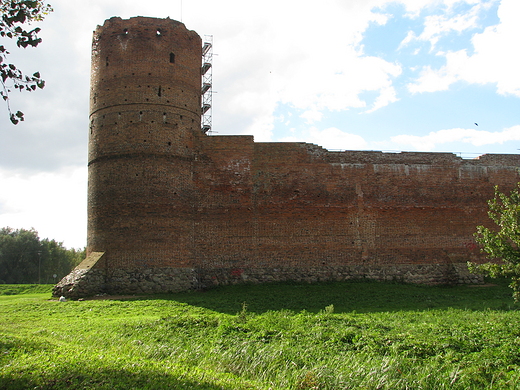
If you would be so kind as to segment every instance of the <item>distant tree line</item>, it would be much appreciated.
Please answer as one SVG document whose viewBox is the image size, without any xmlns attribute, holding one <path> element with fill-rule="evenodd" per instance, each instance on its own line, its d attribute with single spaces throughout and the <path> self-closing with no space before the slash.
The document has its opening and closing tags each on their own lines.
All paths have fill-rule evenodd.
<svg viewBox="0 0 520 390">
<path fill-rule="evenodd" d="M 0 229 L 0 284 L 11 284 L 36 283 L 49 284 L 57 282 L 85 258 L 85 250 L 68 249 L 64 247 L 62 243 L 52 240 L 39 238 L 38 232 L 33 229 L 29 230 L 5 227 Z"/>
</svg>

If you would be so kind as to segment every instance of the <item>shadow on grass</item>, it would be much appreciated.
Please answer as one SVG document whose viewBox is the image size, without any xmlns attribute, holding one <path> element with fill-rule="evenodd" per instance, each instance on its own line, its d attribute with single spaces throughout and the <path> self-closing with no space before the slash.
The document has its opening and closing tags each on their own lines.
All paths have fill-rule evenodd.
<svg viewBox="0 0 520 390">
<path fill-rule="evenodd" d="M 514 310 L 518 308 L 514 303 L 507 281 L 493 281 L 493 284 L 466 286 L 423 286 L 393 283 L 366 281 L 357 282 L 342 282 L 309 284 L 305 283 L 280 283 L 256 285 L 241 285 L 223 286 L 205 291 L 196 291 L 154 296 L 160 299 L 169 299 L 227 314 L 235 314 L 241 311 L 245 302 L 248 311 L 259 314 L 271 310 L 282 310 L 318 312 L 333 304 L 335 313 L 354 312 L 364 313 L 371 312 L 408 311 L 452 308 L 472 310 Z"/>
<path fill-rule="evenodd" d="M 187 379 L 174 375 L 144 370 L 136 371 L 100 368 L 90 373 L 86 369 L 65 369 L 61 372 L 55 373 L 51 376 L 47 374 L 43 377 L 30 372 L 16 373 L 16 377 L 0 376 L 0 388 L 7 390 L 46 389 L 108 389 L 112 390 L 119 389 L 123 390 L 134 389 L 172 389 L 223 390 L 231 390 L 236 387 L 215 384 L 205 380 L 196 381 Z"/>
<path fill-rule="evenodd" d="M 230 390 L 254 388 L 246 382 L 229 374 L 215 373 L 194 367 L 189 368 L 181 366 L 166 367 L 162 365 L 150 365 L 147 358 L 124 360 L 129 357 L 122 353 L 122 361 L 113 357 L 104 360 L 102 349 L 91 355 L 85 353 L 80 356 L 72 354 L 68 356 L 58 353 L 52 345 L 39 341 L 30 340 L 26 337 L 8 336 L 2 335 L 0 342 L 0 374 L 0 390 L 11 390 L 42 389 L 48 390 L 56 389 L 106 389 L 110 390 L 147 389 L 153 390 L 160 389 Z"/>
</svg>

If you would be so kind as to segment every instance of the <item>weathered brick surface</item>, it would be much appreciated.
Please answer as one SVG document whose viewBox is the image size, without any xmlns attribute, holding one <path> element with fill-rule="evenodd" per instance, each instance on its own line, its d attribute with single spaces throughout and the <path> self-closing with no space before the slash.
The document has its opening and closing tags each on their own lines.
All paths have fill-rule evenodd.
<svg viewBox="0 0 520 390">
<path fill-rule="evenodd" d="M 309 144 L 289 143 L 254 144 L 254 153 L 249 162 L 237 153 L 233 138 L 221 137 L 218 150 L 207 148 L 203 154 L 207 162 L 201 175 L 195 176 L 196 184 L 210 193 L 215 192 L 219 199 L 201 197 L 198 209 L 204 226 L 196 231 L 203 249 L 197 256 L 206 266 L 213 261 L 222 267 L 294 267 L 341 266 L 353 264 L 378 265 L 407 264 L 450 264 L 480 259 L 472 237 L 476 225 L 487 221 L 486 200 L 493 196 L 493 184 L 498 184 L 506 191 L 518 181 L 519 156 L 484 157 L 479 160 L 463 160 L 452 154 L 420 153 L 385 154 L 377 152 L 329 152 Z M 251 149 L 242 146 L 239 150 L 243 156 Z M 230 143 L 229 150 L 225 152 L 224 143 L 227 139 Z M 252 180 L 251 187 L 244 185 Z"/>
<path fill-rule="evenodd" d="M 113 17 L 95 31 L 93 44 L 89 160 L 88 253 L 104 252 L 103 260 L 95 264 L 92 278 L 98 287 L 84 288 L 89 278 L 82 272 L 77 278 L 82 287 L 74 289 L 74 274 L 62 284 L 70 291 L 89 291 L 98 288 L 110 293 L 175 291 L 231 283 L 295 280 L 308 281 L 366 278 L 433 284 L 476 282 L 478 278 L 467 273 L 465 261 L 482 261 L 472 236 L 476 226 L 488 222 L 486 201 L 492 197 L 494 184 L 508 192 L 519 180 L 520 155 L 485 155 L 473 160 L 464 160 L 451 153 L 390 153 L 359 151 L 330 152 L 317 145 L 302 143 L 255 143 L 252 136 L 206 136 L 200 130 L 200 79 L 201 39 L 174 20 L 136 17 L 128 20 Z"/>
<path fill-rule="evenodd" d="M 166 267 L 174 261 L 177 267 L 190 266 L 192 261 L 193 211 L 189 204 L 194 196 L 192 169 L 195 150 L 193 133 L 200 130 L 200 80 L 201 40 L 197 34 L 187 30 L 183 24 L 174 20 L 137 17 L 127 20 L 112 18 L 96 29 L 93 40 L 89 155 L 88 252 L 97 251 L 105 252 L 108 271 L 123 268 Z"/>
</svg>

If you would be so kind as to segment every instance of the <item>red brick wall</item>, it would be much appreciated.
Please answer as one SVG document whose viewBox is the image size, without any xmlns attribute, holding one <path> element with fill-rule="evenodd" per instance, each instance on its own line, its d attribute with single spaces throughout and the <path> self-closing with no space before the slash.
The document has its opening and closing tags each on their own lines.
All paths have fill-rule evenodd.
<svg viewBox="0 0 520 390">
<path fill-rule="evenodd" d="M 430 264 L 460 262 L 477 259 L 473 237 L 476 225 L 487 223 L 487 200 L 493 196 L 493 185 L 498 184 L 504 190 L 510 190 L 519 180 L 520 156 L 485 156 L 477 160 L 463 160 L 450 153 L 410 153 L 388 154 L 377 152 L 329 152 L 315 145 L 299 143 L 254 143 L 250 137 L 207 137 L 202 140 L 195 184 L 200 194 L 197 207 L 196 252 L 202 267 L 216 267 L 233 268 L 295 266 L 307 267 L 323 265 L 343 266 L 350 264 Z"/>
<path fill-rule="evenodd" d="M 419 270 L 424 264 L 429 283 L 445 276 L 444 267 L 438 272 L 430 266 L 457 264 L 480 258 L 472 237 L 476 226 L 487 222 L 487 200 L 492 197 L 495 183 L 507 192 L 519 181 L 520 155 L 486 155 L 476 160 L 463 160 L 450 153 L 432 153 L 330 152 L 316 145 L 301 143 L 255 143 L 252 136 L 206 136 L 200 130 L 200 89 L 201 41 L 198 35 L 174 20 L 136 17 L 128 20 L 112 18 L 96 29 L 93 43 L 89 159 L 88 252 L 104 252 L 102 260 L 94 267 L 107 269 L 107 287 L 130 291 L 157 291 L 205 283 L 253 280 L 344 278 L 370 273 L 379 279 Z"/>
<path fill-rule="evenodd" d="M 201 39 L 195 32 L 187 30 L 183 24 L 174 20 L 137 17 L 126 20 L 111 18 L 95 30 L 93 41 L 90 112 L 88 226 L 88 252 L 105 252 L 104 263 L 110 269 L 129 268 L 164 267 L 174 263 L 176 267 L 190 266 L 193 258 L 193 210 L 190 204 L 194 196 L 192 173 L 195 133 L 200 133 L 200 91 Z"/>
</svg>

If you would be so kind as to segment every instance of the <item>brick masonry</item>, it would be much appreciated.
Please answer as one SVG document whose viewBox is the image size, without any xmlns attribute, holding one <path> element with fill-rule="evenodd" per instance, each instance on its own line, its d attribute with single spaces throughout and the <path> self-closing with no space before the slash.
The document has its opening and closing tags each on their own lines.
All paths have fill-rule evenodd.
<svg viewBox="0 0 520 390">
<path fill-rule="evenodd" d="M 111 18 L 95 30 L 93 39 L 89 157 L 88 229 L 87 253 L 90 258 L 89 266 L 80 266 L 56 286 L 53 294 L 76 297 L 101 293 L 130 293 L 178 291 L 234 283 L 290 280 L 307 281 L 343 280 L 365 278 L 430 284 L 479 282 L 479 278 L 467 272 L 465 261 L 484 261 L 473 239 L 475 226 L 488 223 L 486 200 L 492 198 L 494 184 L 507 192 L 520 180 L 520 155 L 485 155 L 469 161 L 450 153 L 390 153 L 359 151 L 331 152 L 316 145 L 304 143 L 255 143 L 252 136 L 207 136 L 200 131 L 201 97 L 201 38 L 175 20 L 138 17 L 126 20 Z"/>
</svg>

